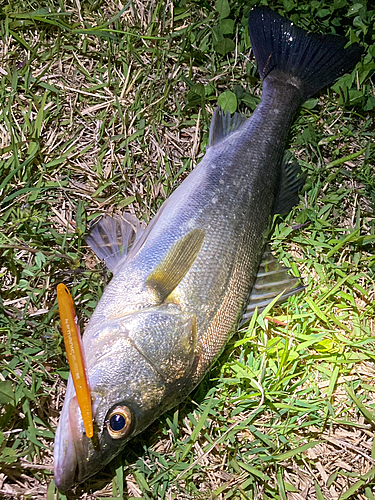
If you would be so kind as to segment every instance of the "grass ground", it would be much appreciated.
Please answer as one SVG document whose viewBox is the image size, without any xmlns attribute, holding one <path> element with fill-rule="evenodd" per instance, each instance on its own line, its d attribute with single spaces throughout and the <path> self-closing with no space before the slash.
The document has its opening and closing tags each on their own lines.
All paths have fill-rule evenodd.
<svg viewBox="0 0 375 500">
<path fill-rule="evenodd" d="M 133 0 L 125 5 L 111 1 L 14 0 L 0 7 L 0 400 L 0 498 L 65 499 L 55 488 L 52 469 L 53 438 L 63 400 L 68 370 L 59 327 L 55 286 L 62 281 L 72 290 L 82 327 L 88 320 L 110 276 L 83 241 L 90 224 L 100 214 L 128 210 L 148 222 L 166 198 L 205 153 L 211 112 L 218 101 L 230 109 L 250 113 L 259 101 L 261 87 L 246 29 L 246 17 L 255 1 Z M 307 291 L 255 319 L 231 340 L 222 356 L 186 402 L 168 413 L 130 443 L 125 453 L 69 498 L 218 499 L 375 499 L 374 283 L 375 273 L 375 171 L 374 124 L 375 12 L 366 0 L 304 1 L 263 1 L 307 29 L 344 34 L 365 45 L 365 56 L 354 72 L 303 105 L 290 134 L 290 147 L 309 177 L 298 206 L 274 226 L 273 249 L 283 262 L 301 274 Z"/>
</svg>

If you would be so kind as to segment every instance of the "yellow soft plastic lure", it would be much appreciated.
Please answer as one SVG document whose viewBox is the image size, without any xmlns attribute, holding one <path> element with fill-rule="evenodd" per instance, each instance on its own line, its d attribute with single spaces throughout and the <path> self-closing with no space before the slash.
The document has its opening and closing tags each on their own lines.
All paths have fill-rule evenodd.
<svg viewBox="0 0 375 500">
<path fill-rule="evenodd" d="M 93 438 L 93 424 L 91 402 L 90 391 L 88 383 L 80 333 L 76 318 L 73 300 L 69 291 L 64 284 L 57 285 L 57 296 L 64 340 L 70 369 L 76 393 L 78 403 L 81 413 L 87 437 Z"/>
</svg>

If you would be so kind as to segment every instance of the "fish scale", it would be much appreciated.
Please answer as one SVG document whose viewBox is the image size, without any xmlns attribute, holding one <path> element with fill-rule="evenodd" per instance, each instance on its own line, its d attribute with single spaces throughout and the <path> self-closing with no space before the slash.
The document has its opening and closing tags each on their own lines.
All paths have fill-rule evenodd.
<svg viewBox="0 0 375 500">
<path fill-rule="evenodd" d="M 146 229 L 132 216 L 125 214 L 119 218 L 103 217 L 86 240 L 113 272 L 113 279 L 106 288 L 82 338 L 91 392 L 94 430 L 93 440 L 86 437 L 73 386 L 70 378 L 55 441 L 55 482 L 60 490 L 67 491 L 96 473 L 124 448 L 129 440 L 142 431 L 164 412 L 184 399 L 196 386 L 223 349 L 243 317 L 248 320 L 256 307 L 264 307 L 274 300 L 282 300 L 302 290 L 303 286 L 272 258 L 266 245 L 273 215 L 288 211 L 296 202 L 303 182 L 298 165 L 283 160 L 285 146 L 294 114 L 302 102 L 352 68 L 360 58 L 362 50 L 356 43 L 345 49 L 346 39 L 307 33 L 268 8 L 258 7 L 249 16 L 249 35 L 263 81 L 262 101 L 249 119 L 237 113 L 233 115 L 216 110 L 211 123 L 209 147 L 201 162 L 167 200 Z"/>
</svg>

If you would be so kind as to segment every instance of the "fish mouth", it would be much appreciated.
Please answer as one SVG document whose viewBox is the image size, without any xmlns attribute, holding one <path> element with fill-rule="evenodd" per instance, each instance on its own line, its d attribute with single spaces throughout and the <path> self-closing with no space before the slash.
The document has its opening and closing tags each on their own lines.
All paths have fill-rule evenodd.
<svg viewBox="0 0 375 500">
<path fill-rule="evenodd" d="M 66 411 L 71 405 L 64 405 L 63 411 L 61 414 L 55 437 L 54 458 L 54 475 L 55 483 L 58 489 L 63 492 L 71 490 L 76 483 L 76 476 L 78 464 L 78 459 L 75 441 L 73 435 L 76 434 L 72 428 L 70 416 L 72 412 Z M 72 399 L 69 403 L 73 403 Z"/>
<path fill-rule="evenodd" d="M 68 492 L 91 475 L 87 474 L 85 458 L 87 457 L 87 449 L 89 444 L 89 440 L 86 436 L 76 396 L 74 396 L 69 399 L 69 404 L 65 404 L 61 414 L 55 438 L 54 461 L 54 473 L 55 483 L 58 489 L 62 492 Z"/>
<path fill-rule="evenodd" d="M 89 478 L 103 468 L 117 453 L 121 444 L 116 442 L 112 444 L 110 439 L 106 442 L 102 442 L 99 431 L 94 422 L 94 437 L 89 439 L 86 435 L 76 395 L 66 398 L 57 429 L 55 438 L 54 461 L 54 477 L 56 487 L 63 493 L 68 492 Z"/>
</svg>

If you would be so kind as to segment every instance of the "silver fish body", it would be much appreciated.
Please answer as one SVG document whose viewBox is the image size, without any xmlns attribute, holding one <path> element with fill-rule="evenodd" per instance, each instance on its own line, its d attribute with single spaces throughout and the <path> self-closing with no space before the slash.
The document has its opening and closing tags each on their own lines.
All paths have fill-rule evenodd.
<svg viewBox="0 0 375 500">
<path fill-rule="evenodd" d="M 86 437 L 72 382 L 68 382 L 66 398 L 55 440 L 55 482 L 63 492 L 94 474 L 122 450 L 129 439 L 143 430 L 160 415 L 183 400 L 199 382 L 222 350 L 248 305 L 265 248 L 272 216 L 276 211 L 283 179 L 282 161 L 287 137 L 295 111 L 310 94 L 320 89 L 320 83 L 306 90 L 305 78 L 282 67 L 267 68 L 267 55 L 259 54 L 258 64 L 263 63 L 264 86 L 261 102 L 251 117 L 245 121 L 237 115 L 233 119 L 216 111 L 211 126 L 211 144 L 201 162 L 168 199 L 148 226 L 137 239 L 128 253 L 116 261 L 113 278 L 107 287 L 83 335 L 83 343 L 92 398 L 94 421 L 94 439 Z M 268 27 L 269 18 L 276 19 L 285 32 L 286 20 L 261 7 L 255 13 Z M 353 65 L 360 55 L 353 53 L 344 67 L 337 69 L 333 79 Z"/>
</svg>

